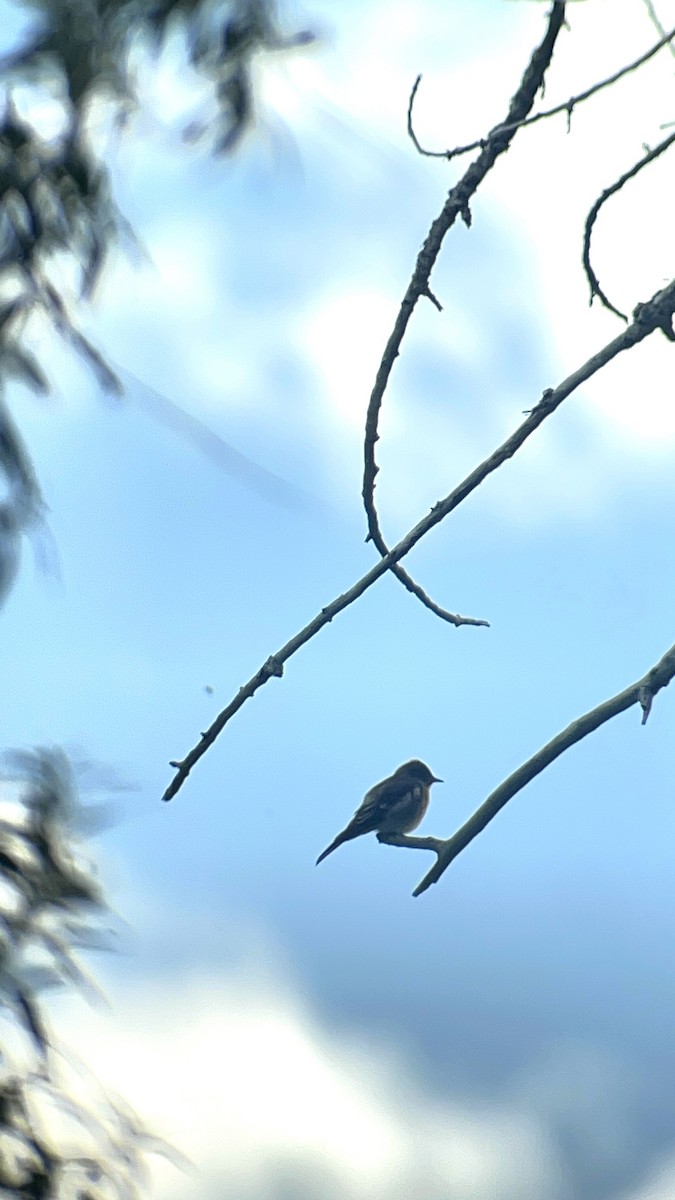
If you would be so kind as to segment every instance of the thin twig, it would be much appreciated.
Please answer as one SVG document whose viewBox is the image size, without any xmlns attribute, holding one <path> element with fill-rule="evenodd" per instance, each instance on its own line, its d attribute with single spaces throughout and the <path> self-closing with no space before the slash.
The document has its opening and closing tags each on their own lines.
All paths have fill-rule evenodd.
<svg viewBox="0 0 675 1200">
<path fill-rule="evenodd" d="M 269 678 L 282 676 L 285 663 L 339 613 L 355 601 L 395 563 L 404 557 L 418 542 L 476 489 L 486 477 L 514 455 L 524 443 L 567 397 L 620 353 L 645 339 L 656 329 L 672 332 L 672 321 L 675 310 L 675 279 L 668 286 L 635 310 L 635 321 L 554 389 L 548 389 L 513 434 L 441 501 L 353 586 L 325 607 L 258 670 L 220 714 L 184 759 L 170 763 L 177 773 L 164 794 L 163 800 L 171 800 L 186 780 L 191 770 L 240 708 Z"/>
<path fill-rule="evenodd" d="M 513 797 L 564 752 L 614 717 L 636 704 L 640 704 L 643 710 L 642 724 L 644 724 L 653 698 L 659 690 L 667 686 L 675 674 L 675 644 L 644 677 L 575 720 L 557 735 L 499 785 L 454 835 L 446 840 L 402 837 L 392 844 L 433 850 L 437 855 L 437 862 L 412 893 L 418 897 L 440 878 L 451 863 L 489 823 Z"/>
<path fill-rule="evenodd" d="M 470 200 L 500 155 L 508 149 L 519 123 L 530 109 L 543 82 L 565 14 L 565 3 L 555 2 L 552 7 L 544 37 L 533 53 L 508 110 L 507 123 L 511 123 L 512 131 L 508 133 L 507 126 L 499 126 L 492 131 L 481 154 L 451 191 L 438 217 L 434 220 L 421 250 L 378 369 L 366 416 L 364 447 L 363 501 L 367 517 L 368 535 L 381 555 L 386 555 L 389 549 L 381 532 L 375 501 L 375 481 L 378 469 L 375 457 L 375 445 L 378 438 L 379 412 L 392 369 L 418 299 L 423 296 L 430 297 L 429 279 L 445 237 L 459 215 L 470 225 Z M 456 626 L 461 624 L 486 625 L 484 620 L 461 618 L 436 604 L 400 565 L 393 563 L 391 570 L 407 589 L 438 616 Z"/>
<path fill-rule="evenodd" d="M 590 246 L 593 228 L 600 210 L 606 201 L 623 187 L 626 182 L 637 175 L 642 169 L 666 151 L 675 140 L 674 132 L 651 150 L 608 188 L 602 192 L 590 210 L 585 223 L 582 261 L 590 289 L 590 304 L 597 295 L 603 305 L 623 320 L 628 321 L 627 316 L 612 304 L 600 286 L 598 279 L 591 265 L 590 256 Z"/>
<path fill-rule="evenodd" d="M 662 24 L 656 12 L 651 0 L 644 0 L 645 5 L 650 19 L 656 29 L 661 35 L 665 36 L 665 28 Z M 671 53 L 675 56 L 675 47 L 671 44 L 669 48 Z"/>
<path fill-rule="evenodd" d="M 659 41 L 637 59 L 600 82 L 591 86 L 584 91 L 553 107 L 527 117 L 513 126 L 502 126 L 497 128 L 510 132 L 520 128 L 528 127 L 542 120 L 563 112 L 567 113 L 569 129 L 572 113 L 575 107 L 603 89 L 614 84 L 625 75 L 639 68 L 666 45 L 675 53 L 672 43 L 675 38 L 675 28 L 668 33 L 659 24 L 657 27 L 663 35 Z M 418 152 L 424 156 L 449 160 L 477 149 L 484 150 L 492 134 L 451 150 L 439 151 L 431 151 L 422 147 L 414 131 L 412 120 L 413 105 L 423 76 L 418 75 L 411 92 L 408 108 L 407 123 L 408 133 Z"/>
</svg>

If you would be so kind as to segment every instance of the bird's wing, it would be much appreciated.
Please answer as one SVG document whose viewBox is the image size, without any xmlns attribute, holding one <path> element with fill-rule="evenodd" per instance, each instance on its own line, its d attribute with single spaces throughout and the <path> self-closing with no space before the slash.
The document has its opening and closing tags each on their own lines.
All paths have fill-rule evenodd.
<svg viewBox="0 0 675 1200">
<path fill-rule="evenodd" d="M 406 792 L 394 801 L 382 816 L 378 826 L 378 831 L 384 833 L 408 833 L 420 823 L 425 813 L 428 803 L 429 791 L 418 782 L 409 786 Z"/>
<path fill-rule="evenodd" d="M 410 779 L 403 778 L 399 780 L 393 778 L 376 785 L 366 795 L 364 800 L 347 827 L 351 834 L 364 833 L 380 829 L 385 825 L 391 831 L 401 823 L 405 824 L 410 817 L 412 809 L 416 810 L 422 798 L 422 790 L 419 784 L 412 784 Z"/>
</svg>

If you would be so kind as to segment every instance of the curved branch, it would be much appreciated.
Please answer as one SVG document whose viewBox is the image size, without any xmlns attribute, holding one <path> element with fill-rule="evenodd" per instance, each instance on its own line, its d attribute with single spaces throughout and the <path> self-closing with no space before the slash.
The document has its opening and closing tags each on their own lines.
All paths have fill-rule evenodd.
<svg viewBox="0 0 675 1200">
<path fill-rule="evenodd" d="M 659 41 L 637 59 L 608 77 L 562 103 L 527 117 L 514 125 L 501 127 L 509 132 L 532 125 L 542 120 L 563 112 L 567 113 L 569 130 L 572 113 L 575 107 L 605 88 L 611 86 L 624 76 L 640 67 L 665 46 L 669 45 L 672 53 L 675 28 L 668 33 L 657 23 L 657 27 L 662 35 Z M 409 101 L 407 117 L 407 131 L 417 150 L 420 154 L 427 157 L 442 158 L 448 161 L 477 149 L 484 150 L 488 139 L 482 138 L 450 150 L 440 151 L 432 151 L 424 149 L 419 142 L 412 125 L 412 114 L 414 103 L 422 77 L 418 75 L 413 86 Z"/>
<path fill-rule="evenodd" d="M 438 843 L 438 839 L 411 839 L 391 844 L 406 845 L 410 843 L 428 841 L 430 845 L 418 847 L 432 849 L 437 855 L 437 862 L 412 893 L 418 897 L 440 878 L 450 864 L 489 823 L 512 797 L 563 753 L 609 720 L 636 704 L 640 704 L 643 710 L 642 725 L 647 720 L 653 698 L 659 690 L 667 686 L 675 674 L 675 644 L 644 677 L 575 720 L 557 735 L 499 785 L 456 833 L 446 841 Z"/>
<path fill-rule="evenodd" d="M 555 0 L 549 14 L 547 28 L 541 43 L 534 51 L 517 90 L 509 106 L 506 125 L 501 125 L 492 130 L 480 155 L 449 194 L 439 216 L 433 222 L 423 246 L 419 253 L 415 267 L 381 360 L 367 410 L 364 445 L 364 471 L 362 495 L 368 523 L 368 540 L 372 540 L 381 556 L 387 555 L 389 550 L 381 533 L 375 502 L 375 480 L 378 469 L 375 458 L 375 444 L 378 439 L 378 420 L 383 397 L 409 321 L 420 296 L 426 296 L 438 305 L 429 288 L 429 280 L 445 236 L 459 215 L 470 225 L 469 201 L 500 155 L 508 149 L 520 122 L 530 109 L 543 82 L 565 14 L 565 4 Z M 487 625 L 483 620 L 461 618 L 435 604 L 396 561 L 390 568 L 400 582 L 438 616 L 456 626 L 462 624 Z"/>
<path fill-rule="evenodd" d="M 582 259 L 585 272 L 590 288 L 590 304 L 597 295 L 605 307 L 623 320 L 627 320 L 626 315 L 616 308 L 609 300 L 601 288 L 597 277 L 591 265 L 590 258 L 590 245 L 593 228 L 598 215 L 601 208 L 608 199 L 622 188 L 627 181 L 634 177 L 646 166 L 666 151 L 675 140 L 674 132 L 651 150 L 628 171 L 612 184 L 609 188 L 604 190 L 593 205 L 586 219 L 584 230 L 583 254 Z"/>
<path fill-rule="evenodd" d="M 222 711 L 184 759 L 170 763 L 177 773 L 162 797 L 166 802 L 176 795 L 195 765 L 244 703 L 269 679 L 283 675 L 284 664 L 338 614 L 357 599 L 479 486 L 485 478 L 515 454 L 525 442 L 568 396 L 621 352 L 642 341 L 657 329 L 672 337 L 672 322 L 675 311 L 675 279 L 648 302 L 637 307 L 633 323 L 554 389 L 548 389 L 513 434 L 441 501 L 354 585 L 324 608 L 259 669 Z"/>
</svg>

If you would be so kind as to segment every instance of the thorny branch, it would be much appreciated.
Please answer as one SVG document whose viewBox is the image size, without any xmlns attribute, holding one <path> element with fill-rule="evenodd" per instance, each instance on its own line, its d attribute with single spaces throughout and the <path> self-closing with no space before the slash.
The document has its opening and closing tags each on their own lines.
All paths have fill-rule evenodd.
<svg viewBox="0 0 675 1200">
<path fill-rule="evenodd" d="M 600 194 L 591 209 L 585 222 L 583 248 L 583 264 L 590 289 L 590 304 L 597 295 L 604 306 L 626 322 L 628 317 L 612 304 L 600 286 L 599 281 L 592 267 L 590 259 L 590 246 L 593 229 L 600 210 L 606 201 L 620 190 L 628 180 L 635 177 L 640 171 L 666 151 L 675 141 L 675 132 L 648 152 L 624 174 Z"/>
<path fill-rule="evenodd" d="M 372 540 L 381 556 L 388 555 L 388 548 L 381 533 L 375 502 L 375 481 L 378 470 L 375 458 L 375 445 L 378 439 L 378 420 L 384 394 L 410 320 L 418 300 L 423 295 L 440 307 L 429 286 L 429 279 L 446 235 L 460 215 L 468 226 L 471 221 L 469 202 L 499 156 L 508 149 L 517 128 L 530 109 L 543 82 L 565 14 L 565 3 L 555 2 L 550 12 L 546 31 L 541 43 L 534 51 L 517 90 L 510 104 L 505 125 L 500 125 L 491 131 L 480 155 L 449 194 L 439 215 L 433 222 L 421 250 L 380 363 L 367 409 L 364 446 L 364 471 L 362 495 L 368 523 L 368 540 Z M 454 625 L 487 625 L 487 621 L 461 617 L 437 606 L 397 562 L 393 562 L 390 569 L 404 585 L 438 616 Z"/>
<path fill-rule="evenodd" d="M 437 861 L 413 892 L 415 897 L 420 895 L 439 879 L 454 860 L 489 823 L 513 797 L 564 752 L 608 721 L 636 704 L 640 704 L 643 713 L 642 724 L 646 722 L 654 696 L 663 688 L 667 686 L 675 675 L 675 644 L 660 660 L 639 680 L 575 720 L 523 764 L 495 789 L 457 832 L 447 840 L 399 835 L 378 834 L 378 841 L 395 846 L 429 850 L 437 854 Z"/>
<path fill-rule="evenodd" d="M 567 113 L 569 130 L 572 113 L 575 107 L 605 88 L 614 84 L 624 76 L 639 68 L 668 44 L 672 52 L 675 35 L 675 28 L 668 33 L 659 27 L 662 36 L 659 41 L 637 59 L 605 79 L 591 86 L 584 91 L 549 109 L 540 111 L 513 125 L 506 125 L 499 127 L 503 131 L 511 133 L 563 112 Z M 421 155 L 449 160 L 477 149 L 485 149 L 489 139 L 481 138 L 465 145 L 442 151 L 431 151 L 422 147 L 414 131 L 412 120 L 413 107 L 422 78 L 420 74 L 415 81 L 412 89 L 408 107 L 407 126 L 408 133 L 416 149 Z"/>
<path fill-rule="evenodd" d="M 254 693 L 272 677 L 282 677 L 285 663 L 339 613 L 357 599 L 479 486 L 487 476 L 512 457 L 535 431 L 561 404 L 574 391 L 620 353 L 639 343 L 659 328 L 672 340 L 675 308 L 675 279 L 649 301 L 637 307 L 631 324 L 555 388 L 546 390 L 540 400 L 513 434 L 441 501 L 352 587 L 331 602 L 277 652 L 273 654 L 239 691 L 183 760 L 170 763 L 177 773 L 162 797 L 166 802 L 175 796 L 197 762 L 214 742 L 225 726 Z"/>
</svg>

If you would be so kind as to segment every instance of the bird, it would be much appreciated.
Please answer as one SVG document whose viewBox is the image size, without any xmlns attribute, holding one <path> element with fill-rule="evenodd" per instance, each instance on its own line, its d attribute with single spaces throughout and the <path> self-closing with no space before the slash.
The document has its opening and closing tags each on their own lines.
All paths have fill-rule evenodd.
<svg viewBox="0 0 675 1200">
<path fill-rule="evenodd" d="M 349 823 L 320 855 L 316 861 L 317 865 L 343 843 L 370 832 L 408 834 L 420 824 L 428 808 L 431 784 L 443 781 L 434 775 L 426 764 L 419 760 L 414 759 L 403 764 L 390 776 L 373 786 L 366 794 L 360 806 Z"/>
</svg>

